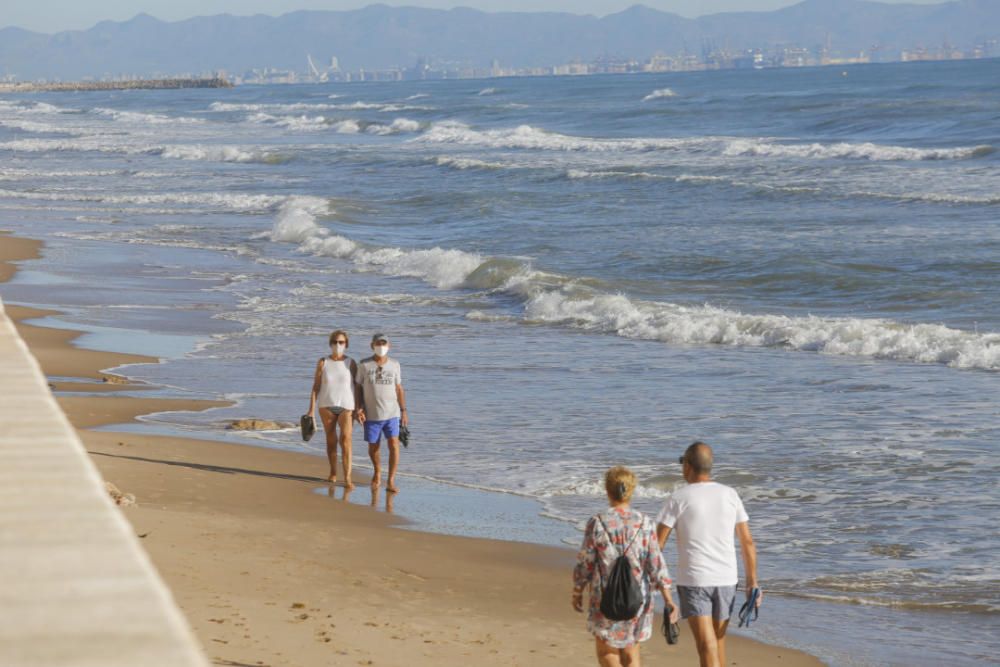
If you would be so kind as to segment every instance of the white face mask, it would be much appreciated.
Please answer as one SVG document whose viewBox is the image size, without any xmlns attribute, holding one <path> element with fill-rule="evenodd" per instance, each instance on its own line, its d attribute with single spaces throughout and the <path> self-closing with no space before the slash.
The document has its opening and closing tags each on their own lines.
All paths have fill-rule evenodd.
<svg viewBox="0 0 1000 667">
<path fill-rule="evenodd" d="M 387 355 L 389 347 L 386 345 L 378 345 L 373 348 L 374 354 L 379 357 L 384 357 Z"/>
<path fill-rule="evenodd" d="M 343 355 L 346 349 L 346 345 L 337 343 L 332 346 L 331 347 L 332 352 L 337 356 Z"/>
</svg>

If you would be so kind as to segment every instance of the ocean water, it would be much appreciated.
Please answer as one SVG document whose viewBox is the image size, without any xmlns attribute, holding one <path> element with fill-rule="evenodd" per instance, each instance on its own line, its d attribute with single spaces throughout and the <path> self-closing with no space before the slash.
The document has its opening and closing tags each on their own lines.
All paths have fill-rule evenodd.
<svg viewBox="0 0 1000 667">
<path fill-rule="evenodd" d="M 180 393 L 238 400 L 234 409 L 154 416 L 154 426 L 225 439 L 224 420 L 247 415 L 293 421 L 306 408 L 312 369 L 332 328 L 353 333 L 351 355 L 365 357 L 366 335 L 385 330 L 403 367 L 415 439 L 401 466 L 420 496 L 408 506 L 405 481 L 394 511 L 463 533 L 432 508 L 454 497 L 489 536 L 573 545 L 586 518 L 603 505 L 600 477 L 610 464 L 629 464 L 642 478 L 636 505 L 653 513 L 681 480 L 676 458 L 693 439 L 715 446 L 718 479 L 739 489 L 750 514 L 768 601 L 754 636 L 810 650 L 834 665 L 978 664 L 996 659 L 1000 629 L 998 443 L 1000 425 L 1000 60 L 971 62 L 657 75 L 19 95 L 0 98 L 0 227 L 47 240 L 47 256 L 0 290 L 6 300 L 60 307 L 64 324 L 85 327 L 93 344 L 163 355 L 164 364 L 127 367 L 125 373 Z M 321 443 L 301 444 L 295 432 L 273 432 L 246 441 L 320 454 Z"/>
</svg>

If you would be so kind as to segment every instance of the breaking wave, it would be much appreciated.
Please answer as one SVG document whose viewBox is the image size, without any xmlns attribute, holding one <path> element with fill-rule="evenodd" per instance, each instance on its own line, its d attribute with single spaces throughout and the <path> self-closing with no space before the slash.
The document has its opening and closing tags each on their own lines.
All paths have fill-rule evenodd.
<svg viewBox="0 0 1000 667">
<path fill-rule="evenodd" d="M 323 116 L 296 115 L 288 116 L 277 116 L 262 112 L 257 112 L 248 116 L 247 120 L 253 123 L 266 124 L 287 129 L 304 131 L 329 129 L 341 134 L 357 134 L 363 131 L 369 134 L 380 135 L 387 135 L 418 132 L 421 127 L 420 123 L 406 118 L 397 118 L 391 123 L 387 124 L 351 119 L 336 120 Z"/>
<path fill-rule="evenodd" d="M 258 194 L 200 193 L 151 193 L 129 194 L 96 194 L 91 191 L 55 192 L 20 191 L 4 190 L 0 189 L 0 197 L 7 198 L 46 201 L 69 201 L 129 205 L 171 204 L 207 206 L 246 213 L 265 213 L 287 199 L 285 196 Z"/>
<path fill-rule="evenodd" d="M 995 149 L 989 145 L 948 148 L 915 148 L 867 143 L 804 144 L 780 143 L 765 140 L 707 136 L 684 138 L 655 137 L 599 138 L 575 136 L 551 132 L 529 125 L 523 125 L 513 128 L 478 130 L 460 122 L 442 121 L 431 125 L 425 133 L 413 141 L 465 145 L 491 148 L 591 152 L 640 152 L 669 150 L 716 154 L 727 157 L 781 157 L 827 159 L 864 159 L 878 161 L 962 160 L 990 155 Z"/>
<path fill-rule="evenodd" d="M 688 146 L 699 146 L 710 142 L 717 143 L 717 140 L 701 138 L 691 139 L 656 138 L 602 139 L 573 136 L 550 132 L 528 125 L 505 129 L 476 130 L 465 124 L 452 121 L 434 123 L 424 134 L 413 140 L 421 142 L 483 146 L 491 148 L 504 148 L 542 150 L 602 152 L 643 151 L 662 149 L 678 149 Z"/>
<path fill-rule="evenodd" d="M 273 241 L 299 244 L 299 252 L 349 261 L 361 270 L 419 279 L 440 289 L 468 288 L 515 296 L 522 304 L 524 322 L 557 325 L 629 338 L 660 341 L 679 345 L 692 344 L 774 348 L 901 361 L 943 364 L 958 368 L 1000 370 L 1000 334 L 970 332 L 933 324 L 906 324 L 883 319 L 807 317 L 744 313 L 708 305 L 692 306 L 634 299 L 582 284 L 580 279 L 535 270 L 524 260 L 484 256 L 459 250 L 436 248 L 416 250 L 369 246 L 335 234 L 317 224 L 316 216 L 325 213 L 325 205 L 292 197 L 282 205 L 268 237 Z"/>
<path fill-rule="evenodd" d="M 847 143 L 822 144 L 818 143 L 804 144 L 788 144 L 772 143 L 755 139 L 730 141 L 723 154 L 730 156 L 756 156 L 830 159 L 834 158 L 863 159 L 879 161 L 961 160 L 985 156 L 993 152 L 994 148 L 989 145 L 955 148 L 927 149 L 875 144 L 868 142 L 855 144 Z"/>
<path fill-rule="evenodd" d="M 30 139 L 16 140 L 0 143 L 0 150 L 31 152 L 57 152 L 68 151 L 112 153 L 130 155 L 150 154 L 175 159 L 226 162 L 244 162 L 277 163 L 286 159 L 269 151 L 253 148 L 229 145 L 209 144 L 145 145 L 131 143 L 113 143 L 103 136 L 88 136 L 75 139 Z"/>
<path fill-rule="evenodd" d="M 415 110 L 422 111 L 433 110 L 433 107 L 394 103 L 371 103 L 358 101 L 350 103 L 292 103 L 288 104 L 274 103 L 231 103 L 215 102 L 209 105 L 209 110 L 216 112 L 234 112 L 238 111 L 253 112 L 290 113 L 316 111 L 345 110 L 371 110 L 379 112 L 395 112 L 409 110 Z"/>
<path fill-rule="evenodd" d="M 114 119 L 112 120 L 148 125 L 200 124 L 205 123 L 205 119 L 189 117 L 177 117 L 160 114 L 117 110 L 115 109 L 98 107 L 93 109 L 94 113 Z"/>
<path fill-rule="evenodd" d="M 79 113 L 79 110 L 70 108 L 56 106 L 45 102 L 29 101 L 14 101 L 0 100 L 0 110 L 12 111 L 18 113 L 29 113 L 33 115 L 44 114 L 48 115 L 53 114 L 72 114 Z"/>
<path fill-rule="evenodd" d="M 189 160 L 246 163 L 256 162 L 273 164 L 285 160 L 279 155 L 268 151 L 228 145 L 174 145 L 162 147 L 155 147 L 148 151 L 153 154 L 158 154 L 165 158 Z"/>
<path fill-rule="evenodd" d="M 663 179 L 668 177 L 646 172 L 636 171 L 614 170 L 593 171 L 577 169 L 568 169 L 565 174 L 567 178 L 572 180 L 591 179 L 626 178 Z"/>
<path fill-rule="evenodd" d="M 376 123 L 367 126 L 365 131 L 371 134 L 384 135 L 419 132 L 421 126 L 419 122 L 405 118 L 397 118 L 390 125 L 385 125 Z"/>
<path fill-rule="evenodd" d="M 676 93 L 670 88 L 661 88 L 653 91 L 641 99 L 644 102 L 665 98 L 675 97 Z"/>
<path fill-rule="evenodd" d="M 479 169 L 486 170 L 501 170 L 509 168 L 511 166 L 503 163 L 485 161 L 472 158 L 468 158 L 445 156 L 439 156 L 433 159 L 433 162 L 439 166 L 449 167 L 461 170 Z"/>
<path fill-rule="evenodd" d="M 16 129 L 24 132 L 37 133 L 47 133 L 60 134 L 74 136 L 85 136 L 87 133 L 78 130 L 41 123 L 34 121 L 15 119 L 0 119 L 0 126 Z"/>
<path fill-rule="evenodd" d="M 334 131 L 341 134 L 358 134 L 361 130 L 360 124 L 354 120 L 343 120 L 333 123 L 331 126 Z"/>
<path fill-rule="evenodd" d="M 262 112 L 257 112 L 248 116 L 247 120 L 252 123 L 267 124 L 294 130 L 308 130 L 325 128 L 329 125 L 326 117 L 322 116 L 297 115 L 287 116 L 277 116 Z"/>
<path fill-rule="evenodd" d="M 327 201 L 313 198 L 293 197 L 282 205 L 269 236 L 272 241 L 300 243 L 300 251 L 314 255 L 349 260 L 360 268 L 378 271 L 389 275 L 415 277 L 440 288 L 452 288 L 461 286 L 468 275 L 484 262 L 479 256 L 455 250 L 432 249 L 428 250 L 404 250 L 396 248 L 380 248 L 368 247 L 341 236 L 333 235 L 316 223 L 316 216 L 328 213 Z"/>
</svg>

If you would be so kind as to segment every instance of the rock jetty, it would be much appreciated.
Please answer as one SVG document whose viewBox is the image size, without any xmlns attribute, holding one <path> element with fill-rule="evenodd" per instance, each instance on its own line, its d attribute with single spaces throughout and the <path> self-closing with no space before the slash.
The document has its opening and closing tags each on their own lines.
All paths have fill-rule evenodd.
<svg viewBox="0 0 1000 667">
<path fill-rule="evenodd" d="M 107 81 L 59 82 L 34 82 L 0 83 L 0 92 L 80 91 L 126 90 L 141 89 L 172 89 L 195 88 L 232 88 L 233 84 L 221 77 L 200 79 L 166 79 Z"/>
</svg>

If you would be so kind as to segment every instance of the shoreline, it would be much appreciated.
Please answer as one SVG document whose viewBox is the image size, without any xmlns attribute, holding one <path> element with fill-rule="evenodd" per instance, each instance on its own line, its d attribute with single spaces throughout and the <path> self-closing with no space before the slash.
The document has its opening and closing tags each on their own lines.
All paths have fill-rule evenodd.
<svg viewBox="0 0 1000 667">
<path fill-rule="evenodd" d="M 575 552 L 564 548 L 391 529 L 401 521 L 387 514 L 322 496 L 324 460 L 315 456 L 258 447 L 176 437 L 81 430 L 80 435 L 105 479 L 136 498 L 139 505 L 123 509 L 210 657 L 218 664 L 310 665 L 315 664 L 451 665 L 478 664 L 593 664 L 592 639 L 586 630 L 584 617 L 569 610 L 569 579 Z M 151 388 L 142 384 L 105 382 L 101 370 L 126 363 L 157 363 L 157 358 L 73 348 L 77 332 L 27 325 L 24 320 L 52 313 L 31 308 L 4 306 L 47 374 L 86 381 L 55 384 L 61 395 L 70 388 L 104 395 L 60 396 L 58 400 L 78 430 L 130 422 L 140 415 L 163 410 L 199 410 L 223 405 L 219 402 L 116 396 L 116 392 Z M 822 663 L 806 653 L 731 636 L 729 653 L 734 665 L 816 665 Z M 41 242 L 0 235 L 0 280 L 10 279 L 17 268 L 10 263 L 39 257 Z M 683 628 L 680 646 L 669 647 L 656 634 L 642 646 L 646 660 L 671 659 L 697 664 L 690 632 Z M 356 476 L 357 493 L 369 493 L 366 477 Z M 406 488 L 395 502 L 406 503 Z M 338 500 L 343 488 L 332 490 Z"/>
</svg>

